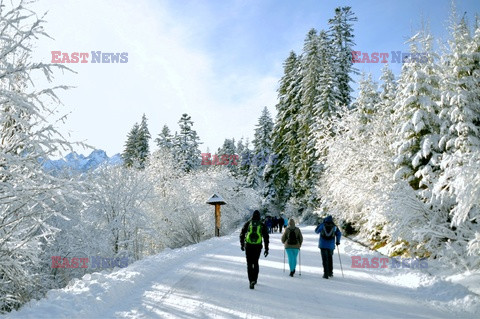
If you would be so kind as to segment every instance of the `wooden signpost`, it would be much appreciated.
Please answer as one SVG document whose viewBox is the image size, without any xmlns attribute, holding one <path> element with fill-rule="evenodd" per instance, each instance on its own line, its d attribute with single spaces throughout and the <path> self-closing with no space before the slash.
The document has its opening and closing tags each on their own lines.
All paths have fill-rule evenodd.
<svg viewBox="0 0 480 319">
<path fill-rule="evenodd" d="M 207 201 L 206 203 L 211 205 L 215 205 L 215 236 L 219 237 L 220 235 L 220 225 L 221 215 L 220 206 L 226 204 L 226 203 L 223 198 L 220 195 L 214 194 Z"/>
</svg>

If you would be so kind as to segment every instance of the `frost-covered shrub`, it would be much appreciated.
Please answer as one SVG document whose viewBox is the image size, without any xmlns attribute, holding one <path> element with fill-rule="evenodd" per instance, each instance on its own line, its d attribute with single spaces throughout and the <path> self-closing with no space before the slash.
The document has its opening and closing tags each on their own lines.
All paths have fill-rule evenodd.
<svg viewBox="0 0 480 319">
<path fill-rule="evenodd" d="M 223 197 L 227 204 L 221 206 L 221 223 L 220 234 L 229 234 L 239 227 L 240 223 L 244 220 L 251 210 L 258 208 L 260 201 L 258 194 L 250 188 L 245 188 L 239 180 L 233 177 L 229 170 L 221 168 L 214 168 L 203 170 L 197 170 L 186 173 L 168 175 L 164 170 L 169 170 L 173 168 L 171 160 L 167 155 L 155 154 L 146 170 L 153 182 L 156 194 L 154 199 L 155 205 L 151 206 L 151 215 L 163 216 L 158 226 L 163 234 L 168 233 L 165 244 L 170 247 L 178 247 L 198 242 L 207 238 L 214 236 L 214 207 L 205 203 L 212 194 L 216 193 Z"/>
<path fill-rule="evenodd" d="M 41 161 L 51 155 L 56 155 L 59 149 L 68 149 L 69 145 L 48 121 L 55 121 L 56 113 L 54 109 L 59 101 L 53 88 L 38 89 L 36 83 L 39 77 L 51 82 L 54 69 L 66 67 L 34 62 L 30 54 L 30 48 L 38 38 L 44 38 L 43 20 L 28 10 L 28 4 L 23 1 L 9 1 L 1 3 L 0 10 L 0 313 L 14 309 L 31 298 L 42 294 L 41 255 L 43 247 L 49 243 L 58 230 L 51 226 L 47 221 L 54 216 L 61 216 L 61 210 L 56 209 L 65 203 L 65 198 L 69 191 L 68 183 L 45 173 L 41 166 Z"/>
</svg>

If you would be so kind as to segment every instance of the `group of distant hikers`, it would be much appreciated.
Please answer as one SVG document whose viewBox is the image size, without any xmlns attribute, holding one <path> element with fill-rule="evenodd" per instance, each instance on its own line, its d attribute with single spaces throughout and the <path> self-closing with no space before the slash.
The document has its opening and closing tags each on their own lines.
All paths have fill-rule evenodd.
<svg viewBox="0 0 480 319">
<path fill-rule="evenodd" d="M 277 231 L 281 233 L 282 232 L 282 228 L 285 227 L 285 229 L 288 225 L 288 220 L 283 218 L 282 216 L 278 217 L 274 216 L 273 218 L 270 216 L 266 216 L 265 220 L 265 224 L 267 228 L 269 234 L 270 234 Z"/>
<path fill-rule="evenodd" d="M 269 253 L 269 235 L 273 229 L 267 226 L 268 221 L 273 219 L 267 218 L 264 223 L 261 219 L 260 212 L 255 210 L 250 220 L 244 224 L 240 234 L 240 240 L 241 250 L 245 251 L 247 264 L 249 284 L 250 289 L 254 289 L 258 279 L 259 267 L 259 260 L 263 246 L 262 241 L 265 246 L 264 255 L 266 258 Z M 333 276 L 333 253 L 336 245 L 340 245 L 341 232 L 334 222 L 332 216 L 328 216 L 315 228 L 315 233 L 319 234 L 319 246 L 322 258 L 323 270 L 323 278 L 327 279 Z M 281 241 L 284 245 L 288 260 L 290 271 L 290 277 L 294 276 L 296 269 L 298 255 L 303 242 L 303 236 L 301 230 L 296 226 L 293 218 L 290 218 L 285 226 L 285 230 L 282 235 Z M 282 220 L 282 227 L 286 220 L 281 217 L 277 220 Z"/>
</svg>

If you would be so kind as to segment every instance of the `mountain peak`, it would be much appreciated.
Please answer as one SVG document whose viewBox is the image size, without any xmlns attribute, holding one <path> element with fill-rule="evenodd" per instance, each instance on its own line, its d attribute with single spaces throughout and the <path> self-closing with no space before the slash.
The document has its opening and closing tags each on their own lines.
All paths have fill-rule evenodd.
<svg viewBox="0 0 480 319">
<path fill-rule="evenodd" d="M 75 173 L 75 172 L 82 173 L 93 170 L 97 168 L 102 165 L 108 165 L 112 166 L 119 165 L 123 163 L 120 154 L 116 154 L 109 158 L 104 150 L 96 149 L 91 152 L 88 156 L 74 152 L 72 152 L 65 156 L 64 158 L 56 160 L 49 160 L 44 163 L 43 167 L 48 171 L 55 173 L 65 170 Z"/>
</svg>

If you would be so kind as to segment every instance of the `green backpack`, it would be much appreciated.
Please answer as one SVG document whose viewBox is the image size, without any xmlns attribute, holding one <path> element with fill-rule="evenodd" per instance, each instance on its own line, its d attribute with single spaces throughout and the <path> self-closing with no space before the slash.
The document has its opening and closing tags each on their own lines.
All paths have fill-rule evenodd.
<svg viewBox="0 0 480 319">
<path fill-rule="evenodd" d="M 246 235 L 246 243 L 253 244 L 261 244 L 262 242 L 261 229 L 261 223 L 262 222 L 254 220 L 256 221 L 251 221 Z"/>
</svg>

